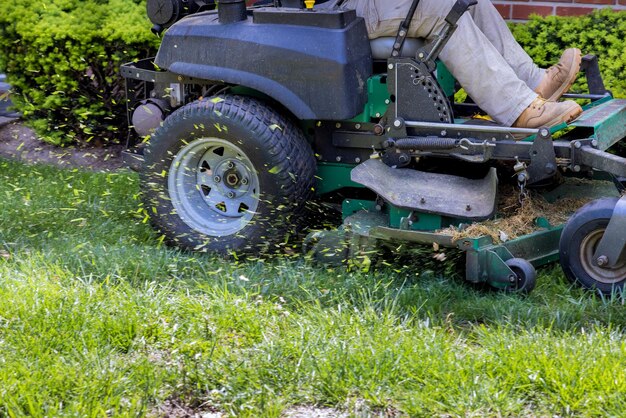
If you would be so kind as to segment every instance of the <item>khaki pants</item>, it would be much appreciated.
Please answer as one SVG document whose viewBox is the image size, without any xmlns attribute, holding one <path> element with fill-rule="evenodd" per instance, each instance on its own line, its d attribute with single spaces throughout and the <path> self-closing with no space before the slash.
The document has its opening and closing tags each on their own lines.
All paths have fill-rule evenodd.
<svg viewBox="0 0 626 418">
<path fill-rule="evenodd" d="M 442 51 L 439 57 L 463 87 L 471 98 L 497 122 L 510 127 L 537 96 L 534 91 L 546 72 L 537 66 L 514 39 L 506 24 L 490 0 L 478 0 L 478 4 L 472 7 L 458 22 L 458 28 Z M 343 7 L 357 10 L 357 14 L 365 19 L 369 35 L 371 39 L 387 36 L 396 36 L 400 24 L 407 16 L 412 0 L 346 0 Z M 415 14 L 409 32 L 409 36 L 430 39 L 436 36 L 444 25 L 445 19 L 456 0 L 421 0 Z"/>
</svg>

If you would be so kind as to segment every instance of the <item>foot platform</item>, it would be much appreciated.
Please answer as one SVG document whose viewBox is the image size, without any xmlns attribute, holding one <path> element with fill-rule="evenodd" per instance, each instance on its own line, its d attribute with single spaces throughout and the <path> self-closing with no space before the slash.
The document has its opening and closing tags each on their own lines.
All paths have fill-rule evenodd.
<svg viewBox="0 0 626 418">
<path fill-rule="evenodd" d="M 475 180 L 451 175 L 426 172 L 410 169 L 396 169 L 388 166 L 378 159 L 371 159 L 354 168 L 351 173 L 351 180 L 372 190 L 386 201 L 393 205 L 401 208 L 474 221 L 480 221 L 488 219 L 494 216 L 496 210 L 497 192 L 497 176 L 496 171 L 493 167 L 484 179 Z"/>
</svg>

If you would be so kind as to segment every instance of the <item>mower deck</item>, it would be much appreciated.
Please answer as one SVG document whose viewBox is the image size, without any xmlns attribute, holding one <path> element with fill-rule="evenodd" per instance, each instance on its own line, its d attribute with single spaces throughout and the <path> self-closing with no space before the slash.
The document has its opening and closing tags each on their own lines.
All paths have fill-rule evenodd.
<svg viewBox="0 0 626 418">
<path fill-rule="evenodd" d="M 565 224 L 551 225 L 547 218 L 540 217 L 536 218 L 528 233 L 503 242 L 486 235 L 476 236 L 465 235 L 462 229 L 468 225 L 461 225 L 455 234 L 451 234 L 451 227 L 435 231 L 414 230 L 409 222 L 405 222 L 399 227 L 391 226 L 389 214 L 373 207 L 356 212 L 346 217 L 342 227 L 335 231 L 326 231 L 315 238 L 319 246 L 313 251 L 314 257 L 319 261 L 326 263 L 341 263 L 349 260 L 370 259 L 381 244 L 397 244 L 401 242 L 446 248 L 463 251 L 466 255 L 466 267 L 465 276 L 468 281 L 475 283 L 487 283 L 493 287 L 505 289 L 510 287 L 513 272 L 506 262 L 512 259 L 525 259 L 536 268 L 559 260 L 559 242 Z M 581 182 L 571 178 L 559 186 L 540 195 L 546 200 L 557 204 L 568 199 L 588 201 L 609 196 L 617 197 L 621 195 L 610 181 Z M 506 218 L 495 216 L 502 222 L 506 222 Z M 433 256 L 438 253 L 433 250 Z M 343 207 L 352 207 L 348 204 Z M 626 198 L 621 199 L 626 203 Z"/>
</svg>

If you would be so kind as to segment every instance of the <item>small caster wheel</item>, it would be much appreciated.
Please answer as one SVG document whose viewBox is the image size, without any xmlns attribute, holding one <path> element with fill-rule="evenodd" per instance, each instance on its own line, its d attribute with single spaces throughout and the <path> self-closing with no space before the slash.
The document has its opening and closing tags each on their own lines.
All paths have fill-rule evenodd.
<svg viewBox="0 0 626 418">
<path fill-rule="evenodd" d="M 529 261 L 521 258 L 511 258 L 504 263 L 512 270 L 515 275 L 516 276 L 511 278 L 511 285 L 506 290 L 510 292 L 525 294 L 528 294 L 535 288 L 537 275 L 535 268 Z"/>
<path fill-rule="evenodd" d="M 604 198 L 592 202 L 582 207 L 570 218 L 563 231 L 559 245 L 560 255 L 560 263 L 566 277 L 571 281 L 587 289 L 599 291 L 604 294 L 610 294 L 615 291 L 622 291 L 626 282 L 626 257 L 613 268 L 606 268 L 600 265 L 598 261 L 594 259 L 595 252 L 613 215 L 618 198 Z"/>
</svg>

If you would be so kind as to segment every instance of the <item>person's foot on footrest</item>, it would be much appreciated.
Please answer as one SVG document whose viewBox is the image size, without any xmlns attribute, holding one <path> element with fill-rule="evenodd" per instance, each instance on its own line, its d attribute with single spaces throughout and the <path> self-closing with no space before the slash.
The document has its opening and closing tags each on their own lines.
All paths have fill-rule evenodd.
<svg viewBox="0 0 626 418">
<path fill-rule="evenodd" d="M 513 125 L 513 127 L 522 128 L 529 128 L 550 127 L 558 125 L 562 123 L 569 123 L 579 116 L 583 111 L 581 107 L 574 101 L 553 102 L 540 98 L 536 98 L 531 104 L 518 118 Z"/>
<path fill-rule="evenodd" d="M 581 61 L 581 51 L 577 48 L 570 48 L 565 50 L 557 64 L 547 69 L 545 74 L 539 85 L 535 90 L 541 97 L 549 101 L 556 101 L 564 94 L 568 91 L 575 80 L 580 69 Z"/>
</svg>

